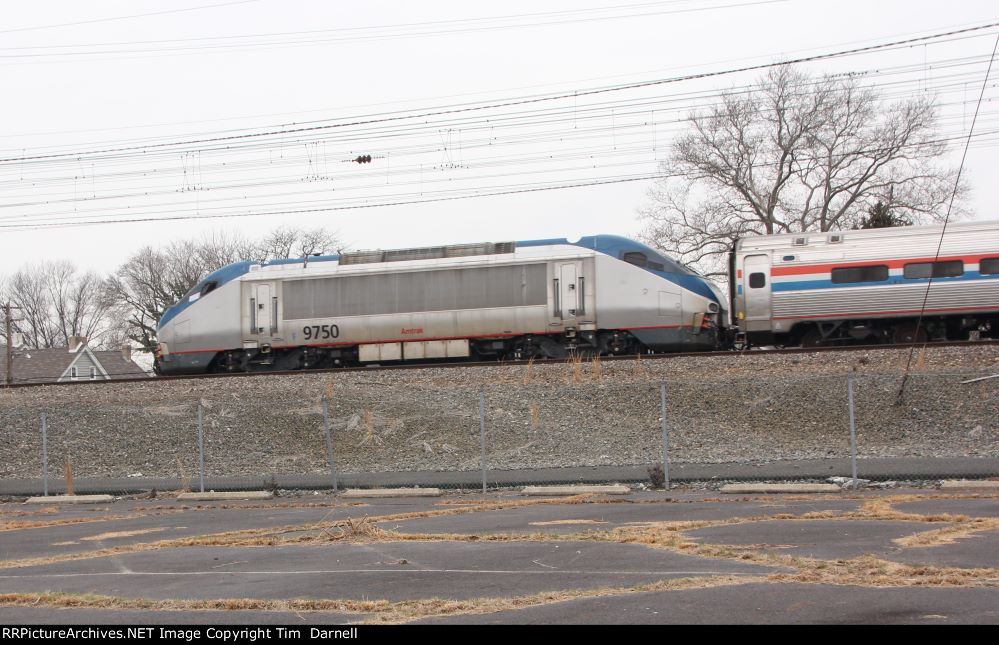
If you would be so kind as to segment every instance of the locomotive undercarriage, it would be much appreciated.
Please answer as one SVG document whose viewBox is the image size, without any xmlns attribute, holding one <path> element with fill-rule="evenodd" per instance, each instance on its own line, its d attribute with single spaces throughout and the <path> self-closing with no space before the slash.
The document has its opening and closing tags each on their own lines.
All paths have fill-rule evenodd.
<svg viewBox="0 0 999 645">
<path fill-rule="evenodd" d="M 462 360 L 524 360 L 546 358 L 558 359 L 576 355 L 621 355 L 646 351 L 645 347 L 627 331 L 569 332 L 546 335 L 528 335 L 508 338 L 478 339 L 470 341 L 471 356 Z M 358 345 L 332 348 L 319 347 L 272 348 L 266 345 L 259 348 L 226 351 L 217 354 L 208 371 L 227 373 L 263 371 L 288 371 L 356 366 L 360 364 L 358 357 Z"/>
<path fill-rule="evenodd" d="M 917 343 L 939 341 L 956 341 L 983 338 L 999 338 L 999 317 L 967 316 L 927 317 L 920 321 L 916 318 L 906 319 L 878 319 L 822 322 L 797 325 L 789 334 L 773 336 L 777 345 L 807 347 Z M 765 343 L 755 342 L 760 345 Z"/>
</svg>

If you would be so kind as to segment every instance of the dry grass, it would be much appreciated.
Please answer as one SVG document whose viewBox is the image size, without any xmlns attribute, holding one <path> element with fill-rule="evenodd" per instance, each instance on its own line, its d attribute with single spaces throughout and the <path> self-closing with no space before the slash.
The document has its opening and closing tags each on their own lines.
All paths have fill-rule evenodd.
<svg viewBox="0 0 999 645">
<path fill-rule="evenodd" d="M 433 598 L 392 602 L 383 600 L 319 599 L 275 600 L 240 598 L 201 600 L 155 600 L 91 594 L 74 594 L 53 592 L 0 594 L 0 606 L 107 609 L 120 610 L 131 609 L 161 611 L 216 611 L 331 612 L 367 615 L 365 622 L 388 624 L 409 622 L 420 619 L 461 615 L 475 615 L 522 609 L 562 602 L 653 592 L 675 591 L 740 585 L 764 582 L 764 577 L 705 576 L 670 579 L 634 586 L 552 591 L 506 598 L 475 598 L 463 600 Z"/>
<path fill-rule="evenodd" d="M 75 495 L 75 484 L 71 459 L 70 455 L 66 455 L 64 470 L 65 488 L 65 495 Z"/>
<path fill-rule="evenodd" d="M 185 470 L 183 465 L 179 457 L 175 457 L 178 468 L 180 484 L 180 492 L 190 492 L 190 481 Z"/>
<path fill-rule="evenodd" d="M 999 529 L 999 518 L 970 518 L 965 521 L 956 525 L 930 531 L 922 532 L 893 540 L 895 544 L 904 548 L 924 548 L 952 544 L 962 539 L 976 537 L 983 532 Z"/>
<path fill-rule="evenodd" d="M 101 541 L 111 539 L 117 539 L 142 535 L 163 531 L 166 527 L 157 527 L 159 528 L 142 529 L 127 531 L 121 531 L 107 532 L 92 536 L 79 538 L 80 541 Z"/>
<path fill-rule="evenodd" d="M 524 368 L 522 382 L 524 385 L 528 385 L 534 382 L 534 365 L 535 361 L 534 357 L 528 358 L 528 360 Z"/>
<path fill-rule="evenodd" d="M 599 354 L 594 354 L 591 359 L 591 376 L 593 381 L 602 381 L 603 377 L 603 370 L 601 358 Z"/>
<path fill-rule="evenodd" d="M 0 522 L 0 532 L 44 528 L 76 524 L 100 522 L 124 520 L 132 519 L 142 515 L 111 515 L 113 516 L 93 517 L 79 517 L 45 520 L 20 520 Z"/>
<path fill-rule="evenodd" d="M 530 411 L 531 419 L 530 423 L 531 427 L 536 429 L 541 426 L 541 413 L 540 415 L 541 406 L 538 404 L 530 404 Z"/>
<path fill-rule="evenodd" d="M 308 537 L 320 528 L 340 527 L 349 520 L 339 520 L 325 526 L 307 525 L 291 525 L 267 529 L 251 529 L 218 533 L 186 538 L 181 538 L 128 545 L 85 552 L 14 560 L 0 561 L 0 569 L 40 566 L 61 562 L 96 558 L 169 548 L 219 546 L 237 547 L 270 546 L 299 543 L 317 539 Z M 497 502 L 485 502 L 473 505 L 369 517 L 371 524 L 385 522 L 445 516 L 546 504 L 574 504 L 585 503 L 591 498 L 590 494 L 563 498 L 546 498 Z M 408 539 L 393 533 L 393 540 Z M 419 535 L 411 539 L 420 539 Z M 386 537 L 383 541 L 392 541 Z"/>
<path fill-rule="evenodd" d="M 583 367 L 583 360 L 581 356 L 577 354 L 573 354 L 566 362 L 567 368 L 565 384 L 579 384 L 585 382 Z"/>
</svg>

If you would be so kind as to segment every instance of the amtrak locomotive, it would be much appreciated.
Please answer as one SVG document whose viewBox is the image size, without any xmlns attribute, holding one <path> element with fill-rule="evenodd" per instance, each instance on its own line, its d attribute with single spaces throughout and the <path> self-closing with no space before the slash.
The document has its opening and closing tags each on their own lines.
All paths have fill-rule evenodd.
<svg viewBox="0 0 999 645">
<path fill-rule="evenodd" d="M 643 352 L 713 350 L 729 335 L 727 302 L 711 282 L 647 246 L 620 236 L 596 235 L 574 241 L 555 239 L 344 253 L 340 255 L 265 262 L 246 261 L 226 266 L 203 279 L 179 302 L 166 311 L 159 324 L 156 369 L 159 374 L 303 369 L 349 365 L 428 360 L 558 358 L 573 353 L 616 355 Z"/>
</svg>

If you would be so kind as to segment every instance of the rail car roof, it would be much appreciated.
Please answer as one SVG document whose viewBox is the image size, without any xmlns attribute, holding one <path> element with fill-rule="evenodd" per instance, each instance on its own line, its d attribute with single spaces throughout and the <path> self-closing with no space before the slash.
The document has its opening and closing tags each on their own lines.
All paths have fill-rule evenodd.
<svg viewBox="0 0 999 645">
<path fill-rule="evenodd" d="M 592 235 L 571 241 L 566 238 L 553 238 L 515 242 L 515 248 L 525 248 L 558 245 L 569 245 L 589 249 L 619 259 L 626 253 L 633 252 L 642 253 L 650 260 L 663 266 L 665 270 L 658 270 L 646 266 L 642 268 L 702 296 L 724 305 L 720 293 L 705 279 L 681 264 L 646 245 L 622 236 L 612 235 Z M 157 327 L 161 327 L 192 304 L 189 296 L 200 291 L 207 284 L 214 281 L 220 286 L 248 273 L 252 265 L 271 266 L 302 264 L 304 258 L 287 258 L 263 262 L 243 261 L 226 266 L 206 276 L 177 303 L 166 310 Z M 340 255 L 310 256 L 308 264 L 324 262 L 339 261 Z"/>
<path fill-rule="evenodd" d="M 840 241 L 869 240 L 884 240 L 920 236 L 940 236 L 943 231 L 943 224 L 830 231 L 824 232 L 812 231 L 766 235 L 752 235 L 736 240 L 735 251 L 750 250 L 780 249 L 795 246 L 794 241 L 799 238 L 807 238 L 807 247 L 829 242 L 829 236 L 840 236 Z M 989 220 L 987 221 L 955 222 L 947 225 L 947 233 L 992 232 L 999 231 L 999 220 Z"/>
</svg>

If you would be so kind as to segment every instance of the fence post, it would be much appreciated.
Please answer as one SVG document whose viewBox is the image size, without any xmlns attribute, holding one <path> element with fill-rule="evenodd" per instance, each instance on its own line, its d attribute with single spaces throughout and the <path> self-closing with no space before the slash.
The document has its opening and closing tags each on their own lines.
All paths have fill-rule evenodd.
<svg viewBox="0 0 999 645">
<path fill-rule="evenodd" d="M 198 413 L 198 433 L 199 455 L 199 472 L 200 492 L 204 492 L 205 461 L 204 450 L 203 408 L 202 402 L 199 400 L 197 411 Z"/>
<path fill-rule="evenodd" d="M 41 416 L 42 446 L 43 450 L 43 495 L 48 497 L 48 488 L 47 437 L 47 422 L 45 413 L 43 412 Z"/>
<path fill-rule="evenodd" d="M 669 462 L 669 447 L 667 417 L 667 395 L 666 390 L 667 386 L 665 380 L 661 384 L 661 422 L 663 450 L 664 490 L 670 490 Z"/>
<path fill-rule="evenodd" d="M 479 407 L 480 433 L 481 464 L 482 476 L 482 491 L 485 495 L 487 491 L 486 468 L 486 452 L 485 429 L 485 395 L 484 386 L 480 386 Z"/>
<path fill-rule="evenodd" d="M 326 443 L 332 481 L 333 492 L 336 493 L 338 489 L 337 474 L 334 457 L 332 441 L 331 430 L 329 415 L 329 402 L 328 397 L 324 395 L 322 398 L 322 406 Z"/>
<path fill-rule="evenodd" d="M 848 401 L 850 428 L 851 456 L 852 486 L 854 490 L 857 488 L 857 480 L 858 476 L 857 469 L 857 457 L 856 440 L 855 417 L 854 394 L 854 373 L 851 371 L 848 375 Z"/>
</svg>

